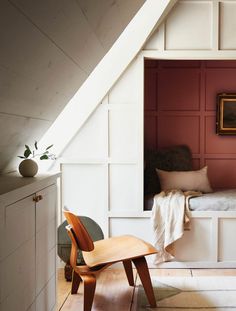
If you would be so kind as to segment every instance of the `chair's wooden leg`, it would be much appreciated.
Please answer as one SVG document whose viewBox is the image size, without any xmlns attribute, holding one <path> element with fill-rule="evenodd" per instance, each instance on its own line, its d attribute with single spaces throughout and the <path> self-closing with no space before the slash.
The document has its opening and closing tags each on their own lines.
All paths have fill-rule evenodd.
<svg viewBox="0 0 236 311">
<path fill-rule="evenodd" d="M 93 302 L 96 285 L 96 279 L 95 275 L 91 275 L 93 274 L 89 275 L 81 275 L 82 280 L 83 278 L 84 284 L 84 311 L 91 311 Z"/>
<path fill-rule="evenodd" d="M 152 308 L 156 307 L 156 302 L 153 289 L 149 272 L 147 264 L 145 257 L 138 257 L 140 258 L 132 259 L 132 260 L 134 263 L 140 278 L 143 286 L 150 305 Z"/>
<path fill-rule="evenodd" d="M 130 286 L 134 286 L 134 280 L 133 275 L 132 262 L 129 260 L 124 260 L 123 263 L 127 278 Z"/>
<path fill-rule="evenodd" d="M 78 290 L 80 283 L 82 280 L 78 273 L 76 273 L 73 269 L 72 279 L 71 294 L 76 294 Z"/>
</svg>

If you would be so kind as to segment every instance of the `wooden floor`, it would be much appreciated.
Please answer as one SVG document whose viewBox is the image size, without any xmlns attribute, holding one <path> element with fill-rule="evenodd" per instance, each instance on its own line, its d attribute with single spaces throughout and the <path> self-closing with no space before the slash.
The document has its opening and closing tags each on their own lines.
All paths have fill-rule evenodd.
<svg viewBox="0 0 236 311">
<path fill-rule="evenodd" d="M 92 311 L 136 311 L 135 299 L 137 291 L 135 290 L 140 283 L 139 279 L 137 276 L 136 270 L 134 270 L 135 284 L 135 288 L 129 286 L 123 269 L 108 269 L 101 273 L 97 282 L 96 291 Z M 71 283 L 64 280 L 64 269 L 58 269 L 58 289 L 57 310 L 66 311 L 79 311 L 83 310 L 83 286 L 80 287 L 77 295 L 70 295 L 70 289 Z M 191 277 L 198 276 L 236 276 L 236 269 L 162 269 L 150 269 L 151 276 L 187 276 Z"/>
</svg>

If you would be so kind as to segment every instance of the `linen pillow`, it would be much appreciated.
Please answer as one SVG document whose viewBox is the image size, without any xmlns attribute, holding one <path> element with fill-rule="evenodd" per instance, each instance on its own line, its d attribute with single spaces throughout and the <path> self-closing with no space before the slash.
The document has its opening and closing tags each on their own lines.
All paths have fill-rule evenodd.
<svg viewBox="0 0 236 311">
<path fill-rule="evenodd" d="M 207 174 L 207 166 L 205 166 L 205 167 L 199 170 L 193 171 L 178 171 L 180 172 L 174 171 L 170 172 L 158 169 L 155 170 L 157 171 L 160 181 L 162 191 L 163 190 L 172 190 L 176 189 L 186 191 L 200 191 L 204 193 L 207 193 L 212 192 L 212 189 L 209 182 Z"/>
</svg>

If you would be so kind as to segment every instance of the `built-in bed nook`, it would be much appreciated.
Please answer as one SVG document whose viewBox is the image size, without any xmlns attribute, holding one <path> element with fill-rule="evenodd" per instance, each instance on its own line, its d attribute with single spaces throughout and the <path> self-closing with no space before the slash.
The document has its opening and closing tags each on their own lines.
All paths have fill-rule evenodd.
<svg viewBox="0 0 236 311">
<path fill-rule="evenodd" d="M 174 244 L 175 260 L 158 264 L 162 267 L 236 267 L 236 245 L 233 241 L 236 234 L 236 137 L 232 135 L 216 135 L 217 94 L 224 93 L 236 93 L 236 61 L 196 60 L 150 60 L 145 60 L 144 122 L 144 210 L 153 210 L 153 197 L 162 190 L 171 189 L 172 183 L 171 178 L 175 178 L 180 189 L 183 183 L 184 190 L 191 190 L 202 191 L 201 195 L 189 199 L 190 230 L 184 232 L 183 237 Z M 193 182 L 196 172 L 200 174 L 197 184 Z M 192 174 L 192 179 L 187 181 L 188 185 L 184 179 L 188 171 L 188 178 Z M 174 176 L 168 172 L 177 172 Z"/>
</svg>

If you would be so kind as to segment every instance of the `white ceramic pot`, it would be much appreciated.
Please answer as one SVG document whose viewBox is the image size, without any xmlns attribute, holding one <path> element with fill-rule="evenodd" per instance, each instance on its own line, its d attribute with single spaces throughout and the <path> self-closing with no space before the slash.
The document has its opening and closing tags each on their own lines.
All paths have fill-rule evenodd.
<svg viewBox="0 0 236 311">
<path fill-rule="evenodd" d="M 36 175 L 38 171 L 38 165 L 34 160 L 30 159 L 26 159 L 22 161 L 19 166 L 19 170 L 20 174 L 24 177 L 32 177 Z"/>
</svg>

